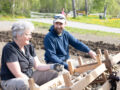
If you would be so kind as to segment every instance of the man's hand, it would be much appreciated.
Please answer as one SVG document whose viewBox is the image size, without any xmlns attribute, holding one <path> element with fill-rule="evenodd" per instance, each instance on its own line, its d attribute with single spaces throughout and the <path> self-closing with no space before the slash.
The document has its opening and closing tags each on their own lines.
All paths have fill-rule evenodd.
<svg viewBox="0 0 120 90">
<path fill-rule="evenodd" d="M 58 63 L 56 63 L 53 65 L 53 69 L 59 72 L 62 71 L 63 71 L 64 67 L 64 66 Z"/>
<path fill-rule="evenodd" d="M 95 61 L 96 59 L 96 53 L 94 51 L 90 50 L 88 53 L 92 59 L 93 58 Z"/>
</svg>

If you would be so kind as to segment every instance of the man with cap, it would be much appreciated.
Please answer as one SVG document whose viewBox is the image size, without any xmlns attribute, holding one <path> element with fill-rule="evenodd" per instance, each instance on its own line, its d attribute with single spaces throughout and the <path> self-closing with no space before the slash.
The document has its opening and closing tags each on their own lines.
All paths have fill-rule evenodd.
<svg viewBox="0 0 120 90">
<path fill-rule="evenodd" d="M 87 46 L 83 43 L 81 42 L 70 34 L 70 33 L 65 30 L 66 20 L 65 16 L 61 14 L 58 14 L 54 16 L 53 24 L 50 28 L 48 33 L 45 37 L 44 39 L 45 53 L 45 57 L 46 63 L 58 63 L 64 65 L 65 69 L 68 69 L 68 64 L 66 62 L 69 58 L 69 45 L 73 46 L 75 49 L 76 47 L 76 49 L 89 54 L 93 59 L 96 59 L 96 53 L 94 52 Z"/>
</svg>

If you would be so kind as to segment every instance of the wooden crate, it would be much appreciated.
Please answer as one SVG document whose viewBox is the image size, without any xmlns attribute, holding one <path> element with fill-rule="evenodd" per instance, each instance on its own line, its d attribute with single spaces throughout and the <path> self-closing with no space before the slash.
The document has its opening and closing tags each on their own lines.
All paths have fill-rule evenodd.
<svg viewBox="0 0 120 90">
<path fill-rule="evenodd" d="M 105 70 L 106 72 L 106 67 L 104 63 L 102 64 L 101 60 L 100 59 L 100 55 L 97 55 L 97 61 L 98 61 L 95 66 L 94 64 L 92 69 L 91 67 L 90 69 L 89 65 L 88 65 L 81 67 L 84 68 L 83 70 L 81 69 L 78 70 L 82 70 L 78 72 L 86 72 L 88 70 L 92 70 L 90 73 L 83 78 L 80 77 L 80 76 L 75 79 L 71 80 L 71 78 L 70 74 L 73 74 L 75 70 L 76 73 L 76 69 L 73 69 L 72 65 L 69 61 L 68 65 L 69 63 L 69 67 L 70 73 L 66 73 L 61 76 L 59 76 L 56 78 L 48 82 L 41 86 L 37 87 L 35 87 L 35 84 L 33 78 L 32 80 L 30 79 L 29 81 L 30 85 L 30 89 L 33 90 L 81 90 L 83 89 L 91 83 L 98 77 L 101 75 L 103 75 L 104 81 L 106 80 L 105 76 L 104 75 Z"/>
</svg>

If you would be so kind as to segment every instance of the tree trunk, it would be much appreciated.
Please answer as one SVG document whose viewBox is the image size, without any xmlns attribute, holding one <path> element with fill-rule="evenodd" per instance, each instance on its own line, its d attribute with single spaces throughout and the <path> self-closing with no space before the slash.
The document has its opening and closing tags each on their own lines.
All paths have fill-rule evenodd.
<svg viewBox="0 0 120 90">
<path fill-rule="evenodd" d="M 85 11 L 87 17 L 88 15 L 88 0 L 85 0 Z"/>
<path fill-rule="evenodd" d="M 15 12 L 14 7 L 15 9 L 15 0 L 13 0 L 12 7 L 12 16 L 14 17 Z"/>
<path fill-rule="evenodd" d="M 75 0 L 72 0 L 72 4 L 73 12 L 73 17 L 76 18 L 76 13 L 75 4 Z"/>
<path fill-rule="evenodd" d="M 107 7 L 107 3 L 104 7 L 104 18 L 106 19 Z"/>
</svg>

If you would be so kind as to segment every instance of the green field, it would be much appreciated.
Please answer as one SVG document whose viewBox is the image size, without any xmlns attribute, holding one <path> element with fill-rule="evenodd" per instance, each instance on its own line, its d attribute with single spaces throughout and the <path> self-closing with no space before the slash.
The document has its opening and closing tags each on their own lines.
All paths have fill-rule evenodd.
<svg viewBox="0 0 120 90">
<path fill-rule="evenodd" d="M 70 17 L 66 18 L 71 21 L 75 21 L 84 23 L 95 24 L 106 26 L 113 27 L 120 28 L 120 19 L 118 18 L 119 19 L 115 18 L 111 18 L 111 20 L 109 16 L 108 19 L 99 19 L 99 16 L 91 15 L 87 15 L 89 16 L 79 16 L 75 18 Z"/>
</svg>

